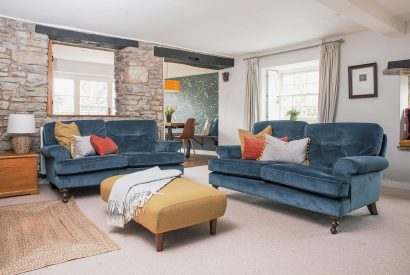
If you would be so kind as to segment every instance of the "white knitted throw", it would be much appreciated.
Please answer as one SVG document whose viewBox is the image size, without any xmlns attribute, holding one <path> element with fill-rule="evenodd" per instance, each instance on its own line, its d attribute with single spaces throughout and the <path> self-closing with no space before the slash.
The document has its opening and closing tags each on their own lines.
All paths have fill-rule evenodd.
<svg viewBox="0 0 410 275">
<path fill-rule="evenodd" d="M 181 171 L 174 169 L 166 170 L 162 170 L 158 167 L 154 167 L 146 170 L 140 171 L 123 176 L 116 181 L 113 186 L 109 197 L 107 209 L 107 224 L 110 225 L 123 228 L 125 223 L 131 220 L 144 207 L 148 200 L 162 188 L 176 177 L 181 176 Z"/>
</svg>

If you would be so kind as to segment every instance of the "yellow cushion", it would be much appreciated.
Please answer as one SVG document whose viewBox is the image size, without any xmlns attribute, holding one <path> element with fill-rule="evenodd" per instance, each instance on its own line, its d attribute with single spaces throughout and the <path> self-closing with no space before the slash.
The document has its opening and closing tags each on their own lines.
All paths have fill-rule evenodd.
<svg viewBox="0 0 410 275">
<path fill-rule="evenodd" d="M 244 143 L 244 136 L 248 136 L 263 140 L 265 139 L 265 134 L 272 135 L 273 135 L 272 128 L 270 125 L 263 130 L 255 135 L 248 131 L 242 129 L 238 129 L 239 137 L 241 146 L 241 150 L 243 153 Z"/>
<path fill-rule="evenodd" d="M 155 195 L 149 200 L 145 206 L 144 210 L 137 214 L 133 219 L 140 224 L 149 230 L 154 233 L 161 233 L 209 221 L 216 218 L 223 216 L 225 212 L 227 203 L 226 197 L 224 193 L 209 186 L 193 182 L 183 178 L 177 178 L 164 187 L 159 191 L 161 194 Z M 104 201 L 108 201 L 109 195 L 116 180 L 123 176 L 123 175 L 108 178 L 102 182 L 100 188 L 101 192 L 101 196 Z"/>
<path fill-rule="evenodd" d="M 70 152 L 71 150 L 71 136 L 75 135 L 80 137 L 80 133 L 78 128 L 75 122 L 74 122 L 67 124 L 60 122 L 56 122 L 55 127 L 55 137 L 58 143 L 63 146 L 67 148 Z"/>
</svg>

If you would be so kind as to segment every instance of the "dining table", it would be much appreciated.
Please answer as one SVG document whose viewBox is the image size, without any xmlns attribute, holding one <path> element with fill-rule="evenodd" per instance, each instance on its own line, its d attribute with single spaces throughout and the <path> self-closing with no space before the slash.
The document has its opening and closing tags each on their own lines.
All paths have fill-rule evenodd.
<svg viewBox="0 0 410 275">
<path fill-rule="evenodd" d="M 183 129 L 185 125 L 185 122 L 166 122 L 164 125 L 167 130 L 168 134 L 167 136 L 167 140 L 173 140 L 173 129 Z M 188 158 L 190 157 L 191 141 L 187 140 L 187 146 L 185 154 L 186 158 Z"/>
</svg>

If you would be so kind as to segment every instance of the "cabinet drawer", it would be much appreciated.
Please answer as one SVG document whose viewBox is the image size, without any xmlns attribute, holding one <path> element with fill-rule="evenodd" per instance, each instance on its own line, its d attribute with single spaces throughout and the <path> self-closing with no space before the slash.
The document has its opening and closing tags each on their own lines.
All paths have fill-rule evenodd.
<svg viewBox="0 0 410 275">
<path fill-rule="evenodd" d="M 26 158 L 14 158 L 0 159 L 0 197 L 4 197 L 9 196 L 27 194 L 38 194 L 37 171 L 37 157 L 28 157 Z"/>
</svg>

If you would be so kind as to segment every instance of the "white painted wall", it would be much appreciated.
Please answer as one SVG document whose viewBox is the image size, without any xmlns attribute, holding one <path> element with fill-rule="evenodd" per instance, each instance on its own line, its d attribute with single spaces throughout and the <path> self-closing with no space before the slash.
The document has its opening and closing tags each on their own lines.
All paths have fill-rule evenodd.
<svg viewBox="0 0 410 275">
<path fill-rule="evenodd" d="M 77 61 L 61 59 L 54 58 L 53 65 L 53 71 L 62 72 L 66 72 L 91 75 L 109 77 L 114 78 L 114 65 L 86 62 Z"/>
<path fill-rule="evenodd" d="M 164 78 L 174 78 L 188 76 L 204 74 L 213 73 L 217 72 L 217 70 L 202 68 L 181 64 L 176 63 L 164 62 L 163 67 L 164 74 Z"/>
<path fill-rule="evenodd" d="M 409 182 L 410 174 L 408 167 L 410 160 L 410 152 L 397 151 L 397 147 L 400 137 L 400 122 L 402 113 L 400 106 L 400 90 L 402 81 L 400 76 L 383 75 L 382 71 L 387 65 L 388 61 L 410 58 L 410 33 L 396 38 L 382 36 L 369 31 L 365 31 L 342 36 L 345 41 L 342 45 L 341 50 L 340 90 L 337 107 L 336 122 L 372 122 L 379 123 L 384 129 L 389 138 L 387 156 L 391 166 L 385 172 L 386 177 L 393 180 Z M 244 105 L 246 70 L 245 65 L 241 58 L 235 58 L 235 68 L 229 69 L 230 75 L 230 81 L 226 83 L 220 81 L 219 97 L 220 123 L 219 129 L 220 137 L 220 144 L 238 144 L 237 129 L 243 127 Z M 348 99 L 348 66 L 368 63 L 377 62 L 378 66 L 378 97 L 365 99 Z M 312 49 L 278 55 L 260 59 L 260 68 L 306 61 L 319 57 L 319 48 Z"/>
</svg>

